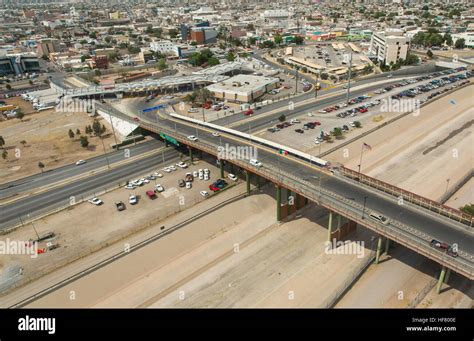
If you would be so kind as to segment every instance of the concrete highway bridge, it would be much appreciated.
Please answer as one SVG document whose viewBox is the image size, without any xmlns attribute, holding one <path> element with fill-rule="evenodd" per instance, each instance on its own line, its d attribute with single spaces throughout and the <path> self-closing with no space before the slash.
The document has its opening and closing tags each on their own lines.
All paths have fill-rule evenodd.
<svg viewBox="0 0 474 341">
<path fill-rule="evenodd" d="M 452 270 L 470 279 L 474 279 L 474 246 L 473 217 L 457 210 L 341 166 L 333 167 L 321 167 L 315 164 L 290 155 L 282 155 L 280 151 L 238 136 L 241 132 L 235 130 L 235 135 L 220 131 L 220 136 L 214 136 L 215 129 L 210 129 L 205 126 L 205 122 L 192 123 L 163 115 L 151 114 L 147 116 L 140 116 L 139 124 L 141 128 L 165 137 L 164 142 L 188 146 L 191 161 L 195 152 L 204 152 L 219 159 L 219 147 L 241 147 L 254 148 L 263 166 L 253 167 L 246 158 L 221 159 L 221 177 L 224 177 L 224 167 L 230 167 L 232 173 L 239 169 L 241 174 L 245 176 L 249 193 L 251 179 L 256 180 L 258 186 L 264 181 L 274 183 L 277 203 L 276 216 L 278 220 L 282 220 L 311 201 L 329 210 L 328 239 L 340 238 L 359 224 L 379 234 L 376 257 L 376 263 L 384 249 L 388 251 L 390 240 L 403 245 L 441 264 L 441 271 L 438 283 L 438 292 Z M 458 247 L 458 256 L 454 257 L 429 245 L 432 238 Z M 369 217 L 373 210 L 390 219 L 389 224 L 384 224 Z M 131 121 L 131 117 L 109 106 L 109 114 Z M 195 135 L 199 140 L 192 141 L 186 137 Z"/>
</svg>

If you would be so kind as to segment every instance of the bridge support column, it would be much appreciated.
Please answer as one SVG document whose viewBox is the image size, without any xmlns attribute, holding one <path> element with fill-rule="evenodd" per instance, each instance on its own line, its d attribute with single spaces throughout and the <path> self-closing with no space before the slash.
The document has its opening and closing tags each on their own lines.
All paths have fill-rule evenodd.
<svg viewBox="0 0 474 341">
<path fill-rule="evenodd" d="M 337 228 L 338 230 L 341 226 L 341 216 L 339 213 L 337 216 Z"/>
<path fill-rule="evenodd" d="M 378 264 L 379 262 L 380 257 L 382 248 L 382 237 L 379 236 L 377 246 L 376 255 L 375 264 Z"/>
<path fill-rule="evenodd" d="M 328 234 L 327 241 L 330 242 L 331 242 L 332 227 L 333 215 L 332 211 L 329 212 L 328 230 Z"/>
<path fill-rule="evenodd" d="M 442 266 L 441 272 L 439 277 L 437 285 L 436 292 L 438 295 L 441 291 L 442 285 L 445 279 L 446 271 L 446 267 L 444 266 Z"/>
<path fill-rule="evenodd" d="M 390 239 L 388 238 L 386 238 L 385 249 L 385 254 L 388 255 L 388 253 L 390 245 Z"/>
<path fill-rule="evenodd" d="M 190 163 L 193 163 L 193 152 L 192 147 L 188 147 L 189 153 Z"/>
<path fill-rule="evenodd" d="M 446 272 L 445 279 L 444 278 L 444 283 L 448 283 L 451 272 L 451 269 L 448 268 Z"/>
<path fill-rule="evenodd" d="M 247 194 L 250 194 L 250 175 L 251 175 L 249 171 L 244 172 L 246 173 L 246 180 Z"/>
<path fill-rule="evenodd" d="M 220 177 L 223 178 L 224 178 L 224 164 L 223 160 L 220 160 Z"/>
<path fill-rule="evenodd" d="M 261 188 L 261 181 L 260 176 L 256 175 L 256 182 L 258 190 L 262 189 Z"/>
<path fill-rule="evenodd" d="M 281 221 L 281 188 L 280 186 L 276 186 L 276 191 L 277 209 L 277 221 Z"/>
</svg>

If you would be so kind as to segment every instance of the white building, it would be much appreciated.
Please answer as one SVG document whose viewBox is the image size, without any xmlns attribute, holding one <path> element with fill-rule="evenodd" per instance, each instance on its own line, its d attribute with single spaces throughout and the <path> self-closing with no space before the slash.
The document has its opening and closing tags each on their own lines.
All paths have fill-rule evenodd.
<svg viewBox="0 0 474 341">
<path fill-rule="evenodd" d="M 369 51 L 369 56 L 376 58 L 380 62 L 388 65 L 396 62 L 401 59 L 405 60 L 409 49 L 410 39 L 404 35 L 403 30 L 394 29 L 383 32 L 377 32 L 372 35 Z"/>
<path fill-rule="evenodd" d="M 150 49 L 155 52 L 159 52 L 162 54 L 167 55 L 171 55 L 179 57 L 180 53 L 179 52 L 179 47 L 174 43 L 170 41 L 163 40 L 161 41 L 154 41 L 150 43 Z"/>
<path fill-rule="evenodd" d="M 290 15 L 289 11 L 284 9 L 280 9 L 276 10 L 265 10 L 261 15 L 263 18 L 268 19 L 275 19 L 282 18 L 280 19 L 288 18 Z"/>
<path fill-rule="evenodd" d="M 465 41 L 465 46 L 468 47 L 473 48 L 474 46 L 474 32 L 463 32 L 465 33 L 453 34 L 452 33 L 453 44 L 455 44 L 458 39 L 464 39 Z"/>
</svg>

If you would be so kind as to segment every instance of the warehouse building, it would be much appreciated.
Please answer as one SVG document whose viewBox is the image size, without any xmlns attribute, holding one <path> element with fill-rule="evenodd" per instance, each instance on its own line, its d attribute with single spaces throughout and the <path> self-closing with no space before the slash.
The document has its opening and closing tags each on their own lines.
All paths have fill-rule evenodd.
<svg viewBox="0 0 474 341">
<path fill-rule="evenodd" d="M 215 84 L 207 86 L 207 89 L 211 91 L 216 99 L 225 100 L 232 102 L 243 103 L 251 103 L 268 92 L 280 86 L 279 82 L 279 78 L 248 75 L 240 74 Z"/>
</svg>

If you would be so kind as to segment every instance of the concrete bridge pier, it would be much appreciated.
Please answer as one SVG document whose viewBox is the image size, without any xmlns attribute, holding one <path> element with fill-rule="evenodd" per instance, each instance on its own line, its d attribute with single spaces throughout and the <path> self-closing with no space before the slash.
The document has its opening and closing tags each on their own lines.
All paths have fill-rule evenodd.
<svg viewBox="0 0 474 341">
<path fill-rule="evenodd" d="M 333 214 L 333 212 L 331 211 L 329 212 L 328 229 L 328 234 L 327 241 L 330 242 L 331 242 L 332 230 Z"/>
<path fill-rule="evenodd" d="M 379 236 L 377 244 L 376 255 L 375 264 L 378 264 L 380 259 L 380 256 L 382 252 L 382 238 L 383 237 Z"/>
<path fill-rule="evenodd" d="M 280 222 L 281 220 L 281 186 L 277 185 L 276 186 L 276 191 L 277 209 L 277 221 Z"/>
<path fill-rule="evenodd" d="M 224 161 L 222 160 L 221 159 L 219 163 L 220 167 L 220 177 L 223 178 L 224 178 Z"/>
<path fill-rule="evenodd" d="M 245 171 L 246 177 L 246 184 L 247 194 L 250 194 L 250 181 L 251 173 L 249 171 Z"/>
<path fill-rule="evenodd" d="M 444 278 L 448 277 L 446 275 L 446 267 L 444 266 L 442 266 L 438 281 L 436 289 L 436 293 L 439 294 L 440 294 L 442 287 L 442 286 L 446 279 Z"/>
</svg>

